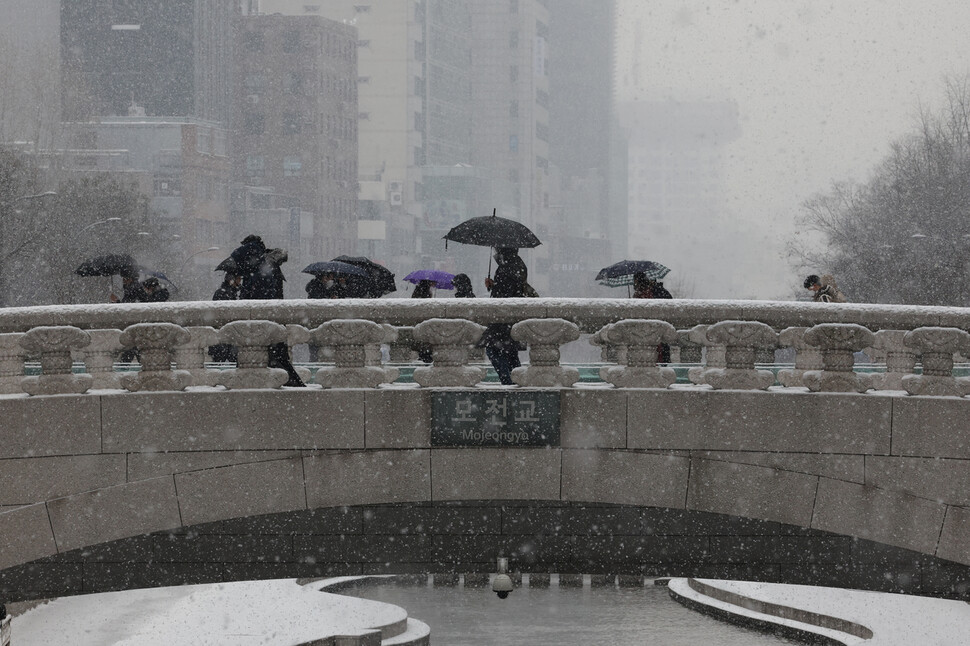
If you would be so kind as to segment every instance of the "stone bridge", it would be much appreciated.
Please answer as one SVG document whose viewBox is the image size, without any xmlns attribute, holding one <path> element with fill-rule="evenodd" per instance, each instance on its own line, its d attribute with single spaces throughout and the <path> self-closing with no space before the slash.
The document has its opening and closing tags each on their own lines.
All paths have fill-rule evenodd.
<svg viewBox="0 0 970 646">
<path fill-rule="evenodd" d="M 496 555 L 508 556 L 516 571 L 632 576 L 691 575 L 852 586 L 946 596 L 966 596 L 970 571 L 970 385 L 954 374 L 954 361 L 970 353 L 970 310 L 751 302 L 512 299 L 506 302 L 394 301 L 179 303 L 0 310 L 0 433 L 0 595 L 9 600 L 187 582 L 370 573 L 467 573 L 491 571 Z M 441 441 L 442 408 L 469 394 L 507 404 L 509 396 L 553 401 L 555 434 L 530 444 Z M 485 323 L 514 322 L 513 335 L 529 347 L 530 360 L 511 388 L 480 383 L 484 370 L 466 356 Z M 307 389 L 281 388 L 280 372 L 268 367 L 265 346 L 282 341 L 332 347 L 334 362 L 321 366 Z M 379 346 L 409 338 L 434 348 L 434 364 L 414 370 L 414 383 L 394 383 L 399 365 L 381 364 Z M 603 349 L 602 381 L 581 384 L 573 366 L 560 365 L 558 348 L 583 334 Z M 240 346 L 239 364 L 224 370 L 202 361 L 205 347 L 219 340 Z M 673 369 L 656 365 L 656 345 L 672 344 L 692 383 L 677 383 Z M 112 357 L 125 344 L 142 352 L 141 371 L 121 372 Z M 875 375 L 853 370 L 853 352 L 865 349 L 878 360 Z M 793 365 L 769 367 L 770 354 L 784 347 L 796 350 Z M 36 359 L 40 375 L 25 374 Z"/>
</svg>

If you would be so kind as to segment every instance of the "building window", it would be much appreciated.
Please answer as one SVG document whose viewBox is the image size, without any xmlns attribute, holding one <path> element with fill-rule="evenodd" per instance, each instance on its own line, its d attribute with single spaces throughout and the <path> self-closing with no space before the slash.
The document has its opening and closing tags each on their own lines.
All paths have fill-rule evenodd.
<svg viewBox="0 0 970 646">
<path fill-rule="evenodd" d="M 294 53 L 299 51 L 301 45 L 300 42 L 300 32 L 297 30 L 288 30 L 282 33 L 282 51 L 286 53 Z"/>
<path fill-rule="evenodd" d="M 265 127 L 265 117 L 263 113 L 250 112 L 244 116 L 244 127 L 246 134 L 253 135 L 259 135 L 263 134 Z"/>
<path fill-rule="evenodd" d="M 356 13 L 366 13 L 370 12 L 372 6 L 368 5 L 356 5 L 355 4 L 354 9 Z"/>
<path fill-rule="evenodd" d="M 300 112 L 283 112 L 282 132 L 288 135 L 301 133 L 302 123 Z"/>
<path fill-rule="evenodd" d="M 510 82 L 518 82 L 519 73 L 518 66 L 512 65 L 510 68 Z"/>
<path fill-rule="evenodd" d="M 264 47 L 263 33 L 259 32 L 249 31 L 244 34 L 244 47 L 246 51 L 253 52 L 262 52 Z"/>
<path fill-rule="evenodd" d="M 509 48 L 514 49 L 518 48 L 519 44 L 519 36 L 518 31 L 512 31 L 509 35 Z"/>
<path fill-rule="evenodd" d="M 262 155 L 247 155 L 246 160 L 246 176 L 260 176 L 263 174 L 265 167 L 265 157 Z"/>
<path fill-rule="evenodd" d="M 302 72 L 290 72 L 287 82 L 286 91 L 291 94 L 300 95 L 304 94 L 304 76 Z"/>
<path fill-rule="evenodd" d="M 285 156 L 283 162 L 283 175 L 293 177 L 302 175 L 302 160 L 300 156 Z"/>
<path fill-rule="evenodd" d="M 512 134 L 509 138 L 509 151 L 513 153 L 518 152 L 518 135 Z"/>
<path fill-rule="evenodd" d="M 250 74 L 245 76 L 243 86 L 252 94 L 257 94 L 264 90 L 266 85 L 266 77 L 261 74 Z"/>
<path fill-rule="evenodd" d="M 305 13 L 318 13 L 320 10 L 320 5 L 303 5 L 303 9 Z"/>
<path fill-rule="evenodd" d="M 509 116 L 512 118 L 518 118 L 519 114 L 518 100 L 514 100 L 510 102 L 509 109 Z"/>
<path fill-rule="evenodd" d="M 519 4 L 518 0 L 510 0 L 509 7 L 509 12 L 513 14 L 518 13 L 519 9 Z"/>
</svg>

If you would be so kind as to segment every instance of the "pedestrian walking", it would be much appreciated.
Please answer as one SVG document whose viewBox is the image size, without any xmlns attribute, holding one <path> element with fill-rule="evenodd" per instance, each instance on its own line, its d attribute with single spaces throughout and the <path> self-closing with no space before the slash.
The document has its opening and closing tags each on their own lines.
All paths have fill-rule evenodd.
<svg viewBox="0 0 970 646">
<path fill-rule="evenodd" d="M 281 267 L 288 259 L 287 251 L 277 248 L 267 248 L 261 238 L 256 235 L 250 235 L 242 240 L 241 246 L 232 252 L 231 257 L 236 264 L 242 278 L 239 295 L 241 300 L 274 300 L 283 298 L 283 283 L 285 279 Z M 283 342 L 269 346 L 269 368 L 284 368 L 290 377 L 284 385 L 292 387 L 304 387 L 305 385 L 292 365 L 287 344 Z"/>
<path fill-rule="evenodd" d="M 824 275 L 820 277 L 818 275 L 812 274 L 805 279 L 803 286 L 813 292 L 812 299 L 815 302 L 825 302 L 844 303 L 848 300 L 837 286 L 834 277 L 829 274 Z"/>
<path fill-rule="evenodd" d="M 455 275 L 452 281 L 452 283 L 455 288 L 455 298 L 474 298 L 476 297 L 473 291 L 472 284 L 469 276 L 463 273 Z"/>
<path fill-rule="evenodd" d="M 432 292 L 433 280 L 420 280 L 417 284 L 412 294 L 411 298 L 426 299 L 432 298 Z M 430 345 L 423 343 L 414 343 L 413 348 L 418 354 L 419 359 L 425 363 L 432 363 L 433 359 L 433 353 Z"/>
<path fill-rule="evenodd" d="M 518 254 L 518 248 L 497 248 L 494 256 L 497 266 L 494 278 L 486 278 L 485 287 L 490 293 L 491 298 L 513 298 L 525 296 L 528 276 L 528 270 L 523 260 Z M 510 375 L 513 369 L 521 366 L 518 354 L 524 348 L 511 337 L 511 324 L 498 323 L 488 325 L 479 342 L 479 346 L 484 347 L 487 355 L 498 375 L 501 383 L 507 385 L 515 384 Z"/>
<path fill-rule="evenodd" d="M 636 272 L 633 277 L 634 283 L 634 289 L 633 298 L 644 299 L 673 299 L 672 294 L 664 287 L 662 282 L 654 279 L 648 278 L 644 272 Z M 657 345 L 657 362 L 664 364 L 670 363 L 670 359 L 671 353 L 669 344 L 662 343 Z"/>
<path fill-rule="evenodd" d="M 226 270 L 223 281 L 213 294 L 212 301 L 238 300 L 242 279 L 232 263 Z M 230 344 L 220 343 L 208 347 L 207 352 L 214 362 L 236 362 L 238 357 L 238 349 Z"/>
</svg>

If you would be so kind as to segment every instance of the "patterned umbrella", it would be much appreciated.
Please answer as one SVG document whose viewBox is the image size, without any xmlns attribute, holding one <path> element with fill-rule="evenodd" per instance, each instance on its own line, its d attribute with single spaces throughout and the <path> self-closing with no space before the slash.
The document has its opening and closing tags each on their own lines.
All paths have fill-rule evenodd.
<svg viewBox="0 0 970 646">
<path fill-rule="evenodd" d="M 608 267 L 601 269 L 595 280 L 604 285 L 614 287 L 632 285 L 634 274 L 643 272 L 647 279 L 661 280 L 672 270 L 659 263 L 645 260 L 639 261 L 624 260 Z"/>
</svg>

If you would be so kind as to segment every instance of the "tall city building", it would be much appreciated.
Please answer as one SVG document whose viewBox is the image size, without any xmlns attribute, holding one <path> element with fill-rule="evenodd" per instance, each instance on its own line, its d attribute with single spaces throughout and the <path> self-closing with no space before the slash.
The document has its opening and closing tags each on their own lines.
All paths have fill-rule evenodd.
<svg viewBox="0 0 970 646">
<path fill-rule="evenodd" d="M 6 0 L 1 4 L 0 36 L 0 143 L 18 142 L 28 143 L 35 149 L 50 146 L 60 120 L 60 74 L 59 47 L 60 19 L 59 12 L 60 0 Z"/>
<path fill-rule="evenodd" d="M 356 252 L 358 200 L 358 173 L 357 30 L 352 26 L 318 16 L 246 15 L 238 21 L 235 93 L 232 127 L 233 139 L 233 184 L 262 189 L 233 192 L 239 199 L 233 213 L 247 216 L 234 218 L 234 224 L 252 226 L 251 206 L 269 200 L 260 195 L 273 195 L 273 204 L 289 204 L 285 239 L 271 241 L 276 245 L 288 247 L 294 266 Z"/>
<path fill-rule="evenodd" d="M 725 147 L 741 134 L 738 107 L 733 101 L 688 101 L 658 100 L 625 103 L 621 108 L 623 123 L 629 133 L 629 184 L 628 189 L 630 216 L 628 233 L 630 253 L 633 257 L 658 261 L 674 270 L 668 280 L 678 282 L 683 296 L 712 296 L 729 293 L 731 280 L 743 283 L 743 276 L 732 277 L 733 266 L 718 262 L 718 256 L 723 250 L 732 227 L 724 201 Z"/>
<path fill-rule="evenodd" d="M 333 0 L 309 3 L 302 0 L 258 0 L 247 4 L 247 10 L 268 15 L 278 13 L 290 16 L 321 16 L 355 26 L 357 30 L 358 158 L 359 201 L 358 246 L 360 251 L 390 265 L 403 269 L 412 264 L 419 245 L 415 226 L 423 218 L 422 169 L 426 161 L 424 130 L 425 47 L 424 32 L 426 2 L 422 0 Z"/>
<path fill-rule="evenodd" d="M 238 10 L 238 0 L 112 0 L 62 0 L 60 7 L 60 43 L 63 118 L 68 121 L 81 121 L 100 116 L 125 116 L 132 105 L 141 106 L 148 116 L 189 116 L 222 123 L 228 122 L 230 97 L 231 19 Z"/>
</svg>

